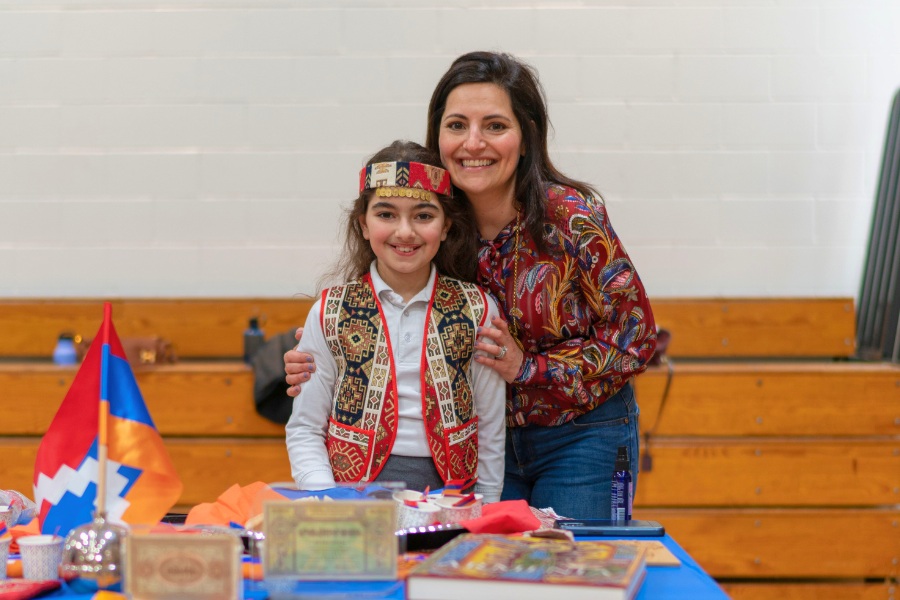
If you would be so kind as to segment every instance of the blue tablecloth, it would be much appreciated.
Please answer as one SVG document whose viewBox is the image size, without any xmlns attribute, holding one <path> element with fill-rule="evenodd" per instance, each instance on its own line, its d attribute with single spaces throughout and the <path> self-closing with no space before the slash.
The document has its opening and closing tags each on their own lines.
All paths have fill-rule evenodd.
<svg viewBox="0 0 900 600">
<path fill-rule="evenodd" d="M 661 538 L 663 544 L 683 563 L 678 567 L 649 566 L 647 571 L 647 575 L 636 600 L 728 600 L 728 596 L 710 576 L 667 534 Z M 621 538 L 625 539 L 657 539 L 655 538 Z"/>
<path fill-rule="evenodd" d="M 678 567 L 649 566 L 647 570 L 647 575 L 636 600 L 728 600 L 728 597 L 718 585 L 668 534 L 660 538 L 620 538 L 625 539 L 659 539 L 683 564 Z M 336 600 L 363 599 L 376 599 L 405 600 L 405 586 L 401 581 L 384 582 L 306 582 L 294 584 L 292 592 L 299 598 L 332 598 Z M 263 600 L 270 596 L 265 582 L 246 581 L 244 599 Z M 93 596 L 76 594 L 65 588 L 43 597 L 49 598 L 64 597 L 71 600 L 88 599 Z M 600 539 L 596 538 L 578 538 L 583 539 Z"/>
</svg>

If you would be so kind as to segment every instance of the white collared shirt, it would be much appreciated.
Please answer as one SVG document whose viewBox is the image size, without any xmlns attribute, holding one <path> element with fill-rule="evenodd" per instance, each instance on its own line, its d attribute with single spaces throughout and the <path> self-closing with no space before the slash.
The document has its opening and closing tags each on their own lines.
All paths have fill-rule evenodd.
<svg viewBox="0 0 900 600">
<path fill-rule="evenodd" d="M 387 330 L 389 334 L 396 376 L 399 412 L 398 430 L 391 453 L 403 456 L 430 457 L 422 413 L 421 374 L 422 348 L 428 304 L 436 281 L 436 269 L 432 266 L 428 284 L 407 302 L 390 288 L 379 275 L 373 261 L 370 271 L 375 292 L 381 304 Z M 302 338 L 296 349 L 314 356 L 316 370 L 310 380 L 302 385 L 300 395 L 294 400 L 292 414 L 286 427 L 286 441 L 294 480 L 301 488 L 330 487 L 335 484 L 325 444 L 329 418 L 332 410 L 333 391 L 337 382 L 337 366 L 327 344 L 321 325 L 321 297 L 313 305 L 307 317 Z M 504 472 L 506 383 L 496 371 L 472 360 L 468 372 L 478 423 L 479 458 L 477 492 L 484 494 L 484 501 L 498 501 L 501 492 Z M 495 301 L 487 296 L 488 314 L 485 323 L 499 314 Z"/>
</svg>

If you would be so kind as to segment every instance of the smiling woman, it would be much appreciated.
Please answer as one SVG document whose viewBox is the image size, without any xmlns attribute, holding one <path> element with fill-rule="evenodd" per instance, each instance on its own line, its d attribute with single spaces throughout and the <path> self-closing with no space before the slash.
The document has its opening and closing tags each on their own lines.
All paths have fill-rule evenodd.
<svg viewBox="0 0 900 600">
<path fill-rule="evenodd" d="M 483 237 L 490 238 L 500 231 L 492 231 L 489 224 L 491 209 L 512 206 L 515 190 L 515 177 L 519 159 L 524 152 L 521 128 L 513 112 L 509 95 L 499 86 L 492 83 L 476 83 L 459 86 L 450 92 L 441 122 L 439 141 L 441 157 L 455 185 L 466 192 L 468 198 L 479 211 L 479 227 Z"/>
<path fill-rule="evenodd" d="M 507 441 L 503 499 L 524 498 L 537 507 L 549 506 L 568 517 L 610 517 L 610 481 L 619 447 L 625 446 L 633 460 L 638 456 L 637 409 L 630 379 L 645 368 L 656 347 L 655 323 L 642 282 L 612 226 L 602 200 L 590 185 L 568 178 L 554 166 L 546 150 L 549 121 L 543 91 L 534 70 L 511 55 L 475 51 L 457 58 L 436 86 L 429 105 L 427 147 L 440 152 L 457 194 L 471 200 L 480 237 L 477 281 L 496 296 L 505 315 L 476 347 L 485 353 L 476 360 L 497 370 L 511 385 L 507 403 Z M 630 465 L 637 481 L 637 463 Z"/>
</svg>

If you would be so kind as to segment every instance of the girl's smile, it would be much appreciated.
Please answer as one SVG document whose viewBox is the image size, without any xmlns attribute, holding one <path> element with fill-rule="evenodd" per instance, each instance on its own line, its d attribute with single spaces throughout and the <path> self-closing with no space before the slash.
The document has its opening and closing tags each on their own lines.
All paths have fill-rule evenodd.
<svg viewBox="0 0 900 600">
<path fill-rule="evenodd" d="M 376 257 L 378 273 L 391 288 L 407 300 L 424 288 L 430 275 L 432 262 L 451 224 L 439 203 L 414 198 L 390 196 L 374 196 L 370 200 L 365 215 L 359 219 L 363 235 L 369 242 Z"/>
</svg>

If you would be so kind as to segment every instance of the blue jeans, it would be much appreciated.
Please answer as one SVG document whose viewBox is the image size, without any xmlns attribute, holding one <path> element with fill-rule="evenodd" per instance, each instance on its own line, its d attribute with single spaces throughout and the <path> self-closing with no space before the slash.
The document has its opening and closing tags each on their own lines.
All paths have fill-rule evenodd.
<svg viewBox="0 0 900 600">
<path fill-rule="evenodd" d="M 528 426 L 507 429 L 505 477 L 502 500 L 524 499 L 532 506 L 538 508 L 552 507 L 560 516 L 575 518 L 610 518 L 611 482 L 618 446 L 628 446 L 635 491 L 637 487 L 639 441 L 638 426 L 638 409 L 630 381 L 619 392 L 595 409 L 561 426 Z"/>
</svg>

